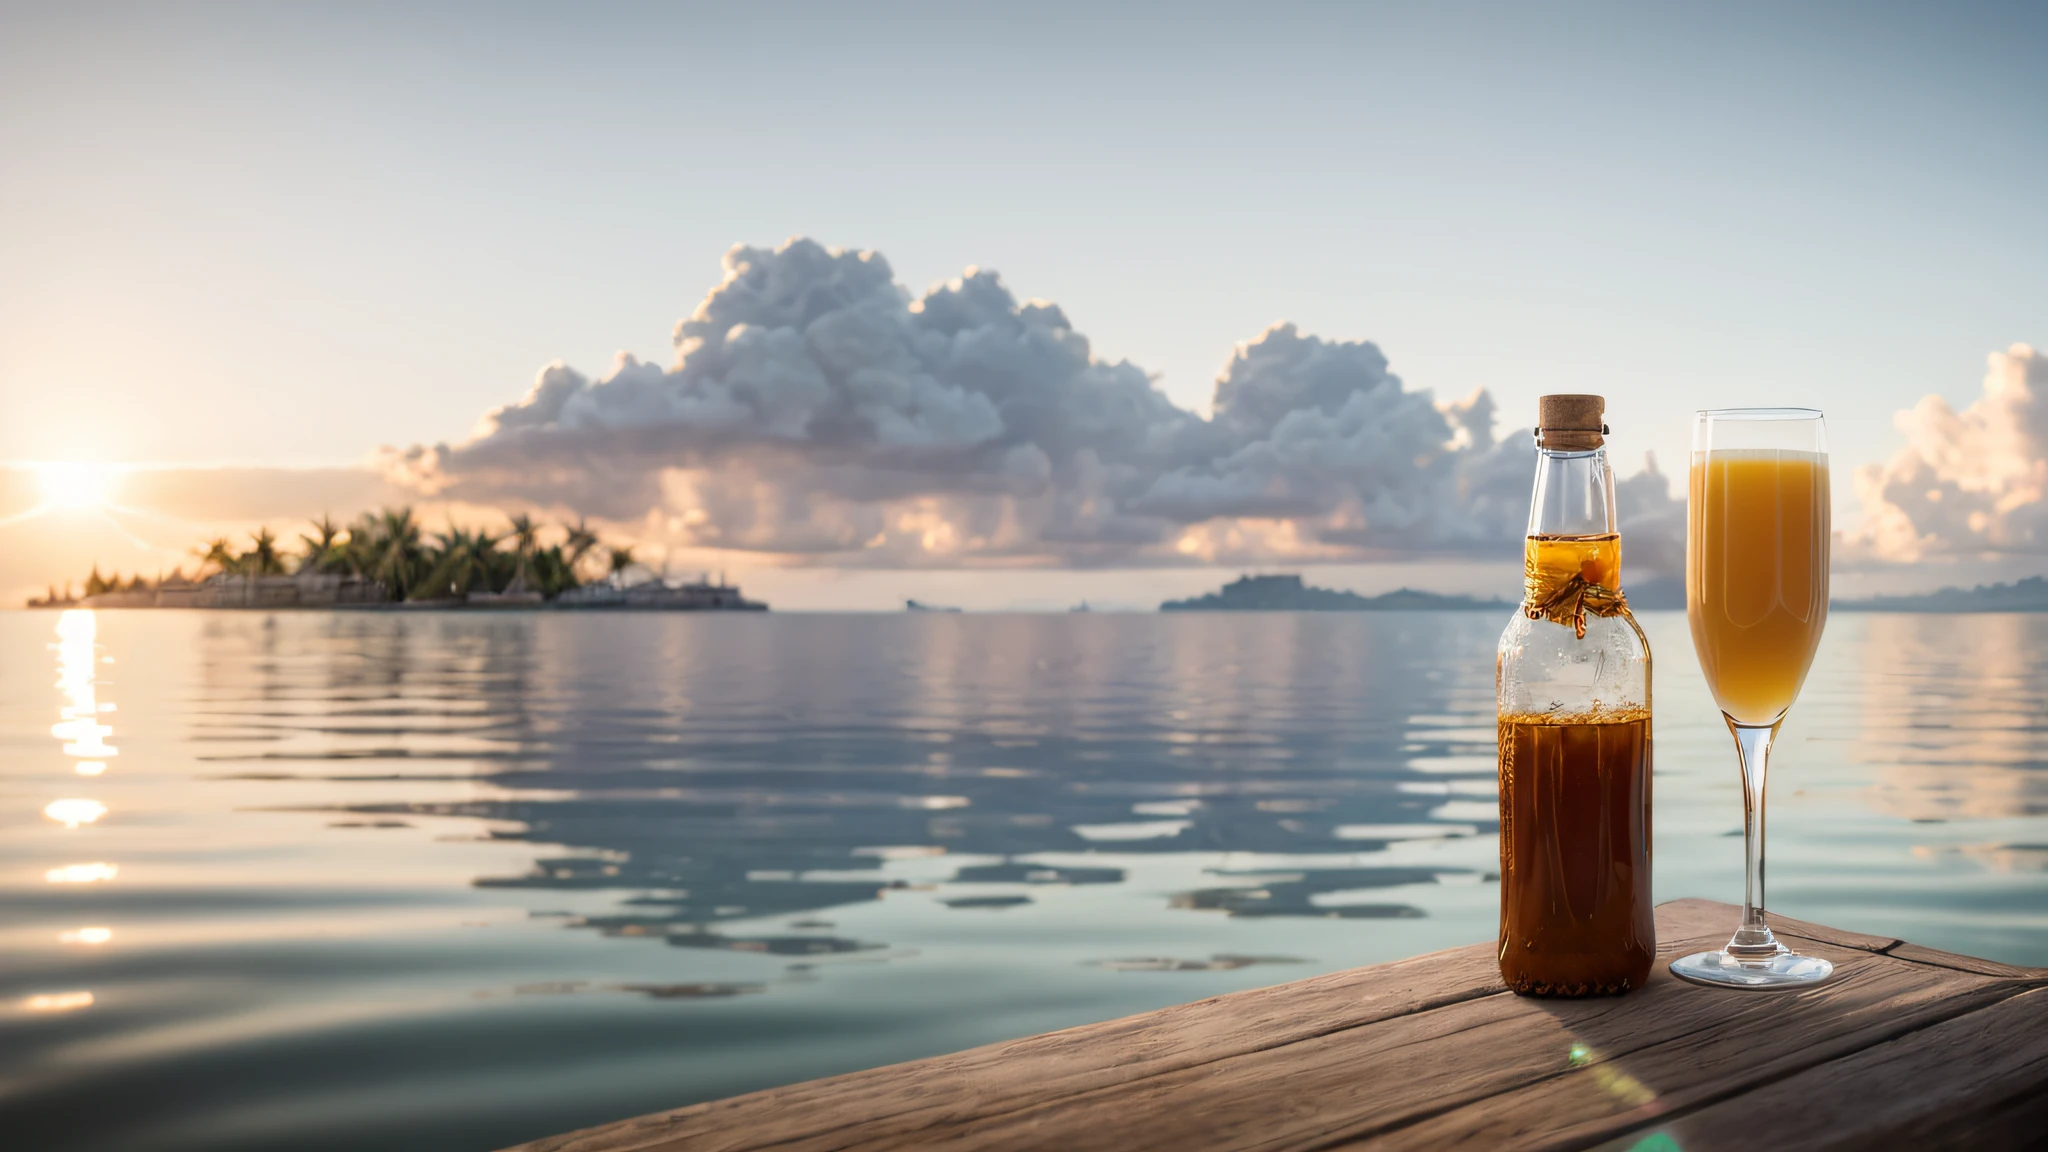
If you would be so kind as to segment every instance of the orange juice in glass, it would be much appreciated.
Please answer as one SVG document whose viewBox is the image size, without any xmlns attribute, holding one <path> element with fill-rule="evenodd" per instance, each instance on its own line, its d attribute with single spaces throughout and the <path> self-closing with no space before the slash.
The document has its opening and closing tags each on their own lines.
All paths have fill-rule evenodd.
<svg viewBox="0 0 2048 1152">
<path fill-rule="evenodd" d="M 1778 942 L 1766 924 L 1764 901 L 1764 830 L 1765 790 L 1771 744 L 1810 667 L 1827 618 L 1831 522 L 1829 476 L 1822 414 L 1811 409 L 1733 409 L 1697 413 L 1688 495 L 1687 608 L 1691 632 L 1705 678 L 1737 743 L 1744 786 L 1746 875 L 1743 921 L 1726 947 L 1673 960 L 1672 973 L 1699 984 L 1757 990 L 1797 989 L 1828 979 L 1833 966 L 1824 959 L 1797 955 Z"/>
<path fill-rule="evenodd" d="M 1735 449 L 1696 455 L 1690 471 L 1688 560 L 1688 618 L 1702 669 L 1724 713 L 1739 724 L 1772 724 L 1784 715 L 1799 692 L 1825 624 L 1828 602 L 1830 518 L 1829 475 L 1825 454 L 1801 450 Z"/>
</svg>

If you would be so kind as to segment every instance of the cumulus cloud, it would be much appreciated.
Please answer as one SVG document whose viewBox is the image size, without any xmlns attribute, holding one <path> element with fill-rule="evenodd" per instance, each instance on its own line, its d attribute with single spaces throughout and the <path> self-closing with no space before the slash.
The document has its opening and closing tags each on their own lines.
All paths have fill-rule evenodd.
<svg viewBox="0 0 2048 1152">
<path fill-rule="evenodd" d="M 975 269 L 916 298 L 899 285 L 882 256 L 795 239 L 774 250 L 741 246 L 726 254 L 724 279 L 674 331 L 675 359 L 668 368 L 622 356 L 596 380 L 558 363 L 545 368 L 523 399 L 490 412 L 470 440 L 386 453 L 386 474 L 418 490 L 478 502 L 514 499 L 643 524 L 676 546 L 744 549 L 846 565 L 1107 564 L 1366 559 L 1394 555 L 1476 555 L 1511 548 L 1525 519 L 1533 454 L 1527 437 L 1494 438 L 1494 401 L 1483 391 L 1450 403 L 1403 385 L 1375 344 L 1324 340 L 1281 323 L 1238 347 L 1216 384 L 1211 419 L 1174 406 L 1136 364 L 1100 360 L 1056 304 L 1016 298 L 995 273 Z"/>
<path fill-rule="evenodd" d="M 1982 396 L 1959 413 L 1939 396 L 1930 395 L 1894 418 L 1907 443 L 1884 464 L 1867 466 L 1856 473 L 1856 486 L 1867 512 L 1856 538 L 1886 560 L 1913 561 L 1928 557 L 2048 552 L 2048 357 L 2022 343 L 1990 355 Z"/>
</svg>

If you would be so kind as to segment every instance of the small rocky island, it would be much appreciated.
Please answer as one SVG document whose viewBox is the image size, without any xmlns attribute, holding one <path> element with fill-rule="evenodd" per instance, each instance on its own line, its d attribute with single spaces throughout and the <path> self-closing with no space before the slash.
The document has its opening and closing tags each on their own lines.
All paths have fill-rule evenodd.
<svg viewBox="0 0 2048 1152">
<path fill-rule="evenodd" d="M 1370 597 L 1343 590 L 1324 589 L 1306 585 L 1299 574 L 1242 576 L 1218 591 L 1194 598 L 1162 602 L 1160 612 L 1189 611 L 1451 611 L 1480 610 L 1506 612 L 1515 606 L 1506 600 L 1432 593 L 1405 588 Z"/>
</svg>

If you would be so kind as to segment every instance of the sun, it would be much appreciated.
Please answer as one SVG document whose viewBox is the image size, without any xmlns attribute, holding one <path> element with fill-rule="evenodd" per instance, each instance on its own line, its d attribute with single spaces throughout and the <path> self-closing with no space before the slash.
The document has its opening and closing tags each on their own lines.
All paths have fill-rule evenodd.
<svg viewBox="0 0 2048 1152">
<path fill-rule="evenodd" d="M 54 509 L 80 510 L 98 508 L 108 503 L 114 489 L 115 471 L 110 466 L 92 463 L 45 463 L 36 467 L 38 487 L 45 506 Z"/>
</svg>

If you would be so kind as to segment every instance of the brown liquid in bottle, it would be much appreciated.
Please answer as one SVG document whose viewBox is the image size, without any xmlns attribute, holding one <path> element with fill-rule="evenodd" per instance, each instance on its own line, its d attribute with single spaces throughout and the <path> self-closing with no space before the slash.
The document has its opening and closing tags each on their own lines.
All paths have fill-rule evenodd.
<svg viewBox="0 0 2048 1152">
<path fill-rule="evenodd" d="M 1650 882 L 1650 737 L 1647 711 L 1585 716 L 1500 716 L 1499 723 L 1500 850 L 1502 897 L 1498 963 L 1507 986 L 1522 994 L 1578 996 L 1627 992 L 1645 983 L 1655 954 Z"/>
</svg>

